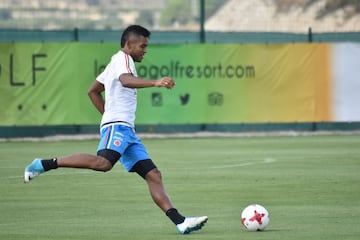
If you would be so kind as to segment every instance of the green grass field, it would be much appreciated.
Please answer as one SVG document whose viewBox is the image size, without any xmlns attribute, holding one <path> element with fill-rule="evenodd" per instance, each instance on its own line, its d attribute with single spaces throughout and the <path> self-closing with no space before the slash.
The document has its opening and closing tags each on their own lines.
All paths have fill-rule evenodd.
<svg viewBox="0 0 360 240">
<path fill-rule="evenodd" d="M 135 174 L 129 174 L 118 164 L 111 172 L 105 173 L 79 169 L 60 169 L 43 174 L 28 184 L 24 184 L 22 177 L 25 166 L 35 157 L 51 157 L 80 152 L 95 153 L 97 141 L 19 142 L 0 142 L 0 239 L 45 239 L 60 240 L 69 239 L 100 240 L 127 239 L 131 240 L 214 239 L 236 240 L 241 239 L 281 240 L 312 239 L 359 239 L 360 233 L 359 221 L 360 211 L 360 135 L 317 135 L 319 136 L 245 137 L 230 137 L 167 139 L 147 139 L 143 140 L 155 162 L 162 171 L 166 188 L 177 208 L 185 215 L 209 215 L 209 221 L 202 230 L 186 236 L 179 235 L 174 226 L 154 204 L 149 197 L 147 188 L 142 179 Z M 270 213 L 270 224 L 265 232 L 247 232 L 241 227 L 240 216 L 242 208 L 252 203 L 258 203 L 264 205 Z"/>
</svg>

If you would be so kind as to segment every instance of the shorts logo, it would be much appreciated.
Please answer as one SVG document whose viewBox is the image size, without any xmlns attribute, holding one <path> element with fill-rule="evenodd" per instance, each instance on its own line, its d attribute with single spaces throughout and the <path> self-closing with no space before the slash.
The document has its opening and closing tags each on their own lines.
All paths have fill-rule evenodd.
<svg viewBox="0 0 360 240">
<path fill-rule="evenodd" d="M 113 142 L 115 146 L 119 147 L 121 144 L 120 140 L 116 140 Z"/>
</svg>

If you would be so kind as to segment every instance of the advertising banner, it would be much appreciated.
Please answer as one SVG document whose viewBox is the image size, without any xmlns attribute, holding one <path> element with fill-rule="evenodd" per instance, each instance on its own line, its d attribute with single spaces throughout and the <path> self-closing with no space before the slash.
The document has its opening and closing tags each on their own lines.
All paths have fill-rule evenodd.
<svg viewBox="0 0 360 240">
<path fill-rule="evenodd" d="M 90 85 L 97 75 L 104 67 L 99 62 L 107 62 L 112 53 L 118 50 L 118 45 L 114 44 L 88 43 L 9 43 L 0 45 L 0 126 L 16 126 L 51 125 L 88 124 L 98 124 L 100 118 L 99 114 L 91 104 L 87 95 L 87 91 Z"/>
<path fill-rule="evenodd" d="M 349 64 L 359 62 L 359 45 L 354 44 L 183 44 L 174 45 L 150 45 L 143 62 L 137 64 L 138 76 L 149 79 L 157 79 L 163 76 L 171 76 L 177 83 L 173 90 L 158 88 L 138 89 L 138 99 L 137 124 L 207 124 L 289 122 L 335 121 L 339 120 L 360 121 L 360 111 L 351 107 L 359 104 L 359 86 L 356 79 L 360 77 L 359 69 L 349 69 Z M 84 125 L 91 124 L 99 124 L 101 116 L 92 105 L 87 95 L 87 90 L 98 74 L 103 70 L 113 54 L 119 50 L 119 43 L 76 43 L 0 43 L 0 126 Z M 352 86 L 350 98 L 338 98 L 348 86 Z"/>
<path fill-rule="evenodd" d="M 329 73 L 329 45 L 288 44 L 284 45 L 268 45 L 208 44 L 198 45 L 158 46 L 149 52 L 153 57 L 146 59 L 142 65 L 138 67 L 138 74 L 144 77 L 157 78 L 163 75 L 168 75 L 174 78 L 177 82 L 176 88 L 172 91 L 149 89 L 140 94 L 142 108 L 138 115 L 143 123 L 159 122 L 166 123 L 230 123 L 263 122 L 282 122 L 327 121 L 331 119 L 331 108 L 329 98 L 331 81 Z"/>
</svg>

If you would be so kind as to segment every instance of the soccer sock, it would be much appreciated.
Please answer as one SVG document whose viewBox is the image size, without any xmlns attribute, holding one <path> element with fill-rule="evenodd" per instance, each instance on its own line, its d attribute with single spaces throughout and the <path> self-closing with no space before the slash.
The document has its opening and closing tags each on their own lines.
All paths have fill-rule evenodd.
<svg viewBox="0 0 360 240">
<path fill-rule="evenodd" d="M 185 218 L 185 217 L 178 213 L 177 209 L 173 208 L 172 208 L 168 210 L 167 209 L 166 214 L 175 225 L 179 224 L 183 222 L 184 222 Z"/>
<path fill-rule="evenodd" d="M 44 171 L 49 171 L 49 170 L 58 168 L 57 162 L 57 158 L 53 158 L 51 159 L 45 159 L 41 161 L 42 164 L 44 168 Z"/>
</svg>

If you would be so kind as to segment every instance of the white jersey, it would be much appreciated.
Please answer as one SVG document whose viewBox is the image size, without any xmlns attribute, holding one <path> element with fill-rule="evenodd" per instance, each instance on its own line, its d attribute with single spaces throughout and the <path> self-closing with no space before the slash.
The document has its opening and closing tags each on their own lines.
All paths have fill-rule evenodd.
<svg viewBox="0 0 360 240">
<path fill-rule="evenodd" d="M 137 107 L 137 90 L 134 88 L 127 88 L 122 85 L 119 79 L 119 76 L 124 73 L 130 73 L 137 77 L 136 69 L 135 64 L 131 56 L 127 54 L 120 50 L 120 51 L 113 55 L 110 61 L 103 72 L 95 79 L 104 85 L 105 89 L 105 110 L 101 122 L 101 127 L 105 124 L 117 122 L 120 124 L 128 125 L 129 126 L 134 127 L 136 107 Z"/>
</svg>

